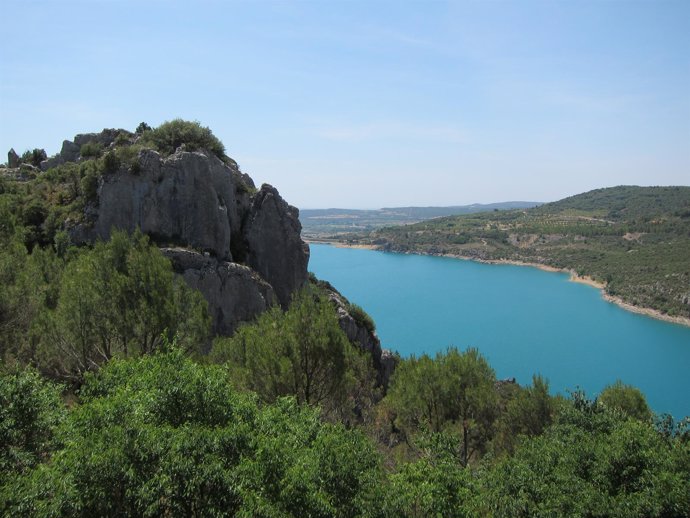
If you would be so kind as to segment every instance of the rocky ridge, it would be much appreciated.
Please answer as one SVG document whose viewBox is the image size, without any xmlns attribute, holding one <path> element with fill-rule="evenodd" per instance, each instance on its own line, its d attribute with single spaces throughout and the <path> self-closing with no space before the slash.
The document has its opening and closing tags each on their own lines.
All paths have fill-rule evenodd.
<svg viewBox="0 0 690 518">
<path fill-rule="evenodd" d="M 151 149 L 142 149 L 136 158 L 136 167 L 120 163 L 99 178 L 96 198 L 86 207 L 87 219 L 69 229 L 71 241 L 78 244 L 108 239 L 114 229 L 133 231 L 138 228 L 152 239 L 171 261 L 175 270 L 192 287 L 201 291 L 208 303 L 215 334 L 230 335 L 240 322 L 252 319 L 276 302 L 286 308 L 292 294 L 307 282 L 308 246 L 301 240 L 298 210 L 285 202 L 275 188 L 265 183 L 258 191 L 250 177 L 240 172 L 236 163 L 230 159 L 225 161 L 205 150 L 187 151 L 183 144 L 167 157 Z M 115 148 L 117 140 L 123 140 L 122 131 L 107 129 L 102 132 L 77 135 L 73 141 L 65 141 L 59 154 L 41 163 L 41 168 L 83 159 L 76 150 L 92 143 L 104 149 Z M 130 133 L 124 133 L 126 138 L 136 138 Z"/>
<path fill-rule="evenodd" d="M 139 150 L 134 164 L 118 163 L 99 177 L 96 197 L 86 205 L 84 220 L 69 226 L 70 240 L 76 244 L 88 244 L 100 239 L 107 240 L 114 229 L 133 231 L 138 228 L 150 237 L 189 286 L 200 291 L 208 303 L 214 334 L 231 335 L 241 322 L 249 321 L 276 303 L 286 308 L 293 293 L 308 282 L 309 246 L 302 241 L 298 209 L 288 204 L 273 186 L 264 183 L 258 191 L 251 178 L 240 171 L 236 163 L 226 156 L 223 160 L 206 150 L 188 151 L 183 143 L 169 157 L 147 148 Z M 106 152 L 137 143 L 138 135 L 123 130 L 105 129 L 101 132 L 76 135 L 73 141 L 65 140 L 59 153 L 40 162 L 41 171 L 69 162 L 80 162 L 88 158 L 81 155 L 86 146 Z M 394 366 L 394 357 L 381 349 L 379 338 L 350 315 L 347 302 L 335 289 L 331 289 L 331 299 L 337 309 L 340 325 L 352 343 L 371 354 L 379 376 L 379 382 L 385 386 Z M 20 166 L 17 155 L 12 149 L 8 156 L 14 166 Z"/>
</svg>

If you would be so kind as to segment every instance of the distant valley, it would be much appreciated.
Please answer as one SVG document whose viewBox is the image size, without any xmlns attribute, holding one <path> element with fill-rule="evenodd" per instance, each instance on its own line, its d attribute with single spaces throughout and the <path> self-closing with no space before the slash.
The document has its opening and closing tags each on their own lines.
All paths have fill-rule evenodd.
<svg viewBox="0 0 690 518">
<path fill-rule="evenodd" d="M 302 225 L 302 236 L 308 239 L 316 239 L 336 236 L 340 234 L 376 230 L 384 227 L 416 223 L 421 221 L 440 217 L 491 211 L 532 208 L 542 204 L 538 202 L 509 201 L 500 203 L 439 207 L 434 206 L 426 207 L 402 207 L 384 208 L 373 210 L 364 210 L 339 208 L 317 209 L 300 209 L 300 221 Z"/>
</svg>

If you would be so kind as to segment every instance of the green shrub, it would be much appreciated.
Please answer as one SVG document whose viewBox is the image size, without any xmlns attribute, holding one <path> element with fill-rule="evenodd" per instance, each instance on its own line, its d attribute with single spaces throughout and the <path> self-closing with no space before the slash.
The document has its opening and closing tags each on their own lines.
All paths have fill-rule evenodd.
<svg viewBox="0 0 690 518">
<path fill-rule="evenodd" d="M 102 151 L 102 145 L 99 143 L 91 141 L 93 142 L 88 142 L 82 145 L 80 149 L 80 155 L 84 158 L 95 158 L 99 157 Z"/>
<path fill-rule="evenodd" d="M 376 328 L 373 319 L 367 314 L 363 308 L 356 304 L 350 303 L 347 308 L 348 312 L 350 315 L 360 327 L 365 327 L 369 333 L 374 333 Z"/>
<path fill-rule="evenodd" d="M 25 151 L 22 155 L 20 159 L 20 163 L 30 164 L 34 166 L 39 167 L 41 162 L 47 159 L 47 155 L 45 150 L 36 148 L 34 149 Z"/>
<path fill-rule="evenodd" d="M 141 122 L 137 127 L 135 131 L 136 135 L 140 135 L 148 131 L 151 131 L 152 128 L 145 122 Z"/>
<path fill-rule="evenodd" d="M 81 190 L 87 202 L 93 202 L 97 200 L 98 194 L 97 195 L 98 189 L 99 179 L 100 175 L 94 171 L 90 171 L 85 174 L 81 180 L 80 184 Z"/>
<path fill-rule="evenodd" d="M 108 174 L 114 174 L 120 168 L 121 164 L 120 160 L 117 154 L 113 151 L 112 151 L 105 154 L 103 158 L 103 163 L 104 171 Z"/>
<path fill-rule="evenodd" d="M 171 352 L 127 361 L 114 360 L 95 376 L 88 376 L 81 392 L 81 404 L 72 410 L 59 431 L 65 442 L 51 460 L 0 488 L 0 508 L 6 516 L 287 516 L 354 517 L 375 506 L 374 494 L 382 482 L 378 453 L 362 433 L 322 422 L 316 409 L 297 405 L 293 398 L 283 398 L 270 405 L 258 405 L 255 397 L 234 392 L 223 367 L 198 365 L 173 348 Z"/>
<path fill-rule="evenodd" d="M 163 154 L 168 155 L 174 153 L 177 148 L 184 144 L 187 150 L 192 151 L 203 149 L 207 150 L 213 153 L 221 159 L 225 158 L 225 148 L 221 141 L 215 137 L 209 128 L 201 126 L 199 122 L 195 121 L 193 122 L 180 119 L 173 119 L 175 120 L 165 122 L 155 129 L 144 134 L 142 138 L 143 143 L 150 145 Z"/>
<path fill-rule="evenodd" d="M 60 394 L 60 387 L 44 380 L 38 373 L 32 370 L 26 370 L 11 374 L 0 374 L 0 485 L 6 476 L 26 470 L 39 462 L 52 445 L 54 427 L 62 420 L 64 412 Z"/>
<path fill-rule="evenodd" d="M 129 132 L 124 131 L 120 131 L 117 136 L 114 142 L 116 146 L 120 146 L 129 144 L 130 142 L 130 136 Z"/>
<path fill-rule="evenodd" d="M 134 174 L 138 174 L 140 170 L 139 157 L 139 153 L 144 147 L 138 144 L 133 145 L 118 147 L 115 152 L 120 164 L 126 167 L 131 172 Z"/>
</svg>

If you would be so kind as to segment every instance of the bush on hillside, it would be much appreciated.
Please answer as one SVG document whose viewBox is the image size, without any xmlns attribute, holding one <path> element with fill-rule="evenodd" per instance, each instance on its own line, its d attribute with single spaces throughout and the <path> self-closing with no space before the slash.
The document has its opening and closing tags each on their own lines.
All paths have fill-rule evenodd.
<svg viewBox="0 0 690 518">
<path fill-rule="evenodd" d="M 221 141 L 214 135 L 208 127 L 204 127 L 197 121 L 186 121 L 178 118 L 171 121 L 165 122 L 158 127 L 150 131 L 144 131 L 142 138 L 142 143 L 150 145 L 165 155 L 169 155 L 175 152 L 178 147 L 184 144 L 188 151 L 193 151 L 201 149 L 207 150 L 213 153 L 221 159 L 225 158 L 225 148 Z"/>
<path fill-rule="evenodd" d="M 376 328 L 373 320 L 370 315 L 367 314 L 365 310 L 356 304 L 350 303 L 347 308 L 347 310 L 350 315 L 360 327 L 366 328 L 369 333 L 374 333 Z"/>
</svg>

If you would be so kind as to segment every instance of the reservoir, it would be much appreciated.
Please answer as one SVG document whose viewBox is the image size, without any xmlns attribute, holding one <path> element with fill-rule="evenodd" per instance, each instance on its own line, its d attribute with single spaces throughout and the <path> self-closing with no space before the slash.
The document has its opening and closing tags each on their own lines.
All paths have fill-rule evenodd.
<svg viewBox="0 0 690 518">
<path fill-rule="evenodd" d="M 596 396 L 601 389 L 619 379 L 642 390 L 653 410 L 658 413 L 670 413 L 677 419 L 690 414 L 690 327 L 665 322 L 627 311 L 602 299 L 599 289 L 569 281 L 569 274 L 546 272 L 532 267 L 486 264 L 450 258 L 389 253 L 312 244 L 309 268 L 319 278 L 329 281 L 352 302 L 362 306 L 374 319 L 383 347 L 397 351 L 403 356 L 433 354 L 450 346 L 460 348 L 475 347 L 487 358 L 499 379 L 513 377 L 521 384 L 531 384 L 532 374 L 540 374 L 549 380 L 552 393 L 567 394 L 567 390 L 583 389 L 590 398 Z"/>
</svg>

